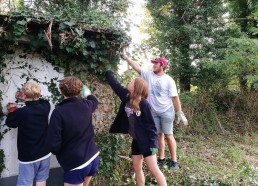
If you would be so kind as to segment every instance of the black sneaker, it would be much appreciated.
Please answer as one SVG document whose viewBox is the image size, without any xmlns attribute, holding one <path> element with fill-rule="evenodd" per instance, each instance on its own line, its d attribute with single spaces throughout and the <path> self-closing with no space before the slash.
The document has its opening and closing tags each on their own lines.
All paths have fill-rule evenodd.
<svg viewBox="0 0 258 186">
<path fill-rule="evenodd" d="M 173 161 L 171 161 L 169 165 L 170 169 L 173 170 L 178 170 L 179 168 L 179 166 L 177 162 Z"/>
<path fill-rule="evenodd" d="M 158 159 L 157 162 L 158 166 L 164 166 L 166 164 L 165 159 L 166 158 L 162 159 Z"/>
</svg>

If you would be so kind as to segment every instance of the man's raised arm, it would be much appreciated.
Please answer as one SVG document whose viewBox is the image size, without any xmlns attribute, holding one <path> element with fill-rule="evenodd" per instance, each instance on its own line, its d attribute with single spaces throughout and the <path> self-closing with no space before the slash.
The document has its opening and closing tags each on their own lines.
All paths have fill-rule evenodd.
<svg viewBox="0 0 258 186">
<path fill-rule="evenodd" d="M 141 68 L 139 64 L 133 60 L 128 57 L 128 56 L 121 52 L 120 54 L 121 58 L 127 62 L 132 68 L 140 74 L 141 72 Z"/>
</svg>

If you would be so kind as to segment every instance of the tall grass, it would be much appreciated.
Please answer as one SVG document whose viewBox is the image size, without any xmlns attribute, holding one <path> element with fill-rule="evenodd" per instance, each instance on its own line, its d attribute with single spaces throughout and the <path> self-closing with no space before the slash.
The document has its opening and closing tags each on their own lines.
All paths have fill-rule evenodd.
<svg viewBox="0 0 258 186">
<path fill-rule="evenodd" d="M 183 109 L 188 118 L 189 122 L 189 127 L 186 132 L 197 134 L 217 134 L 240 133 L 242 134 L 247 133 L 251 133 L 257 131 L 258 127 L 258 91 L 254 92 L 244 93 L 233 91 L 226 91 L 215 94 L 211 94 L 199 93 L 194 92 L 181 94 L 180 97 L 183 107 Z"/>
<path fill-rule="evenodd" d="M 179 125 L 174 125 L 176 139 L 178 147 L 177 153 L 180 167 L 179 171 L 173 172 L 166 166 L 160 169 L 165 175 L 169 186 L 178 185 L 186 186 L 190 185 L 194 186 L 213 185 L 225 186 L 234 185 L 258 185 L 258 170 L 255 165 L 258 165 L 257 157 L 258 153 L 257 145 L 258 141 L 257 131 L 258 117 L 258 92 L 243 93 L 232 91 L 227 91 L 223 92 L 211 94 L 193 92 L 180 94 L 180 99 L 182 103 L 182 107 L 188 119 L 189 124 L 186 128 Z M 131 141 L 130 137 L 126 136 L 115 137 L 105 132 L 102 136 L 98 136 L 98 144 L 101 151 L 101 163 L 99 174 L 93 178 L 92 185 L 123 186 L 136 185 L 134 175 L 129 154 Z M 146 178 L 146 186 L 153 186 L 158 185 L 144 164 L 144 171 Z M 166 158 L 170 154 L 166 146 Z"/>
</svg>

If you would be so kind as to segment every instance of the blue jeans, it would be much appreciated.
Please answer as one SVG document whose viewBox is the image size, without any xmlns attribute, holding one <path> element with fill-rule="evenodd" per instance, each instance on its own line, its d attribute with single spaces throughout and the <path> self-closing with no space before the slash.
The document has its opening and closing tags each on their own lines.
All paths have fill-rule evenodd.
<svg viewBox="0 0 258 186">
<path fill-rule="evenodd" d="M 162 113 L 157 113 L 153 111 L 152 110 L 152 114 L 158 134 L 160 133 L 169 134 L 173 134 L 173 124 L 175 117 L 175 113 L 173 107 L 170 107 L 168 110 Z"/>
</svg>

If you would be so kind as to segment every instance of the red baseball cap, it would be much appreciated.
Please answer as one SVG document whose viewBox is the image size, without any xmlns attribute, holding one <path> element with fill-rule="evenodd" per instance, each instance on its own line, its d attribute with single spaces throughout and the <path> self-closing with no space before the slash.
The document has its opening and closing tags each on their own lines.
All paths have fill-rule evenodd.
<svg viewBox="0 0 258 186">
<path fill-rule="evenodd" d="M 160 57 L 158 58 L 157 58 L 153 60 L 151 60 L 151 63 L 161 63 L 164 68 L 168 67 L 167 66 L 167 60 L 164 58 Z"/>
</svg>

